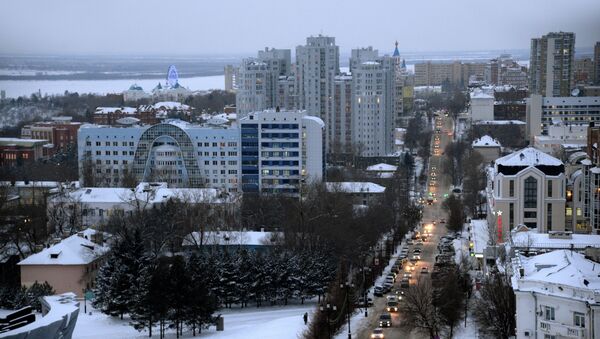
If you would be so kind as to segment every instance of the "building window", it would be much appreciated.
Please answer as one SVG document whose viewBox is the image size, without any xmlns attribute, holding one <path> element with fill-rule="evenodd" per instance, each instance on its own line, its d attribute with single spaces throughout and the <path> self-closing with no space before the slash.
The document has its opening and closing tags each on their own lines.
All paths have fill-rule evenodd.
<svg viewBox="0 0 600 339">
<path fill-rule="evenodd" d="M 583 313 L 575 312 L 573 314 L 573 324 L 576 326 L 580 327 L 585 328 L 585 316 Z"/>
<path fill-rule="evenodd" d="M 530 176 L 530 177 L 526 178 L 524 182 L 524 208 L 537 208 L 537 181 L 534 177 Z"/>
<path fill-rule="evenodd" d="M 545 334 L 544 337 L 544 339 L 556 339 L 556 336 L 555 335 Z"/>
<path fill-rule="evenodd" d="M 554 307 L 545 306 L 544 309 L 544 319 L 550 321 L 554 321 L 555 319 L 555 311 Z"/>
<path fill-rule="evenodd" d="M 552 205 L 553 204 L 549 203 L 547 205 L 547 212 L 546 216 L 547 220 L 547 231 L 551 231 L 552 229 Z"/>
<path fill-rule="evenodd" d="M 547 195 L 550 199 L 551 198 L 553 194 L 552 189 L 552 180 L 548 180 L 547 183 Z"/>
<path fill-rule="evenodd" d="M 514 180 L 510 180 L 509 183 L 509 197 L 514 197 Z"/>
</svg>

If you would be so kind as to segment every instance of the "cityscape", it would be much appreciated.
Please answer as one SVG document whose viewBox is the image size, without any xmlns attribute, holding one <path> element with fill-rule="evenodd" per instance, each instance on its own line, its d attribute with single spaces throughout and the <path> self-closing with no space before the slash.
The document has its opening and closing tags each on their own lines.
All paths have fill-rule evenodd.
<svg viewBox="0 0 600 339">
<path fill-rule="evenodd" d="M 504 338 L 527 339 L 600 339 L 600 3 L 578 0 L 565 9 L 558 0 L 541 3 L 477 4 L 461 0 L 452 5 L 430 1 L 409 4 L 308 2 L 291 5 L 268 0 L 257 3 L 172 1 L 84 3 L 10 0 L 0 6 L 0 95 L 0 338 L 230 338 L 377 339 Z"/>
</svg>

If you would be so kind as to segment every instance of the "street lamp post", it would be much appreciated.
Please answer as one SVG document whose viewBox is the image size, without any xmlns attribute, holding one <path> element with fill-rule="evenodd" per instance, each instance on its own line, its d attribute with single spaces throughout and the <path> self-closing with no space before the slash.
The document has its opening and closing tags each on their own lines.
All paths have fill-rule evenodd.
<svg viewBox="0 0 600 339">
<path fill-rule="evenodd" d="M 367 289 L 366 276 L 366 272 L 372 270 L 368 267 L 363 267 L 363 285 L 364 303 L 365 313 L 365 317 L 368 317 L 368 306 L 369 308 L 368 302 Z"/>
<path fill-rule="evenodd" d="M 336 305 L 333 305 L 333 306 L 329 303 L 327 303 L 326 306 L 321 305 L 320 307 L 320 311 L 323 312 L 325 312 L 327 321 L 328 329 L 328 338 L 331 339 L 330 317 L 331 310 L 332 311 L 337 311 L 337 309 Z"/>
<path fill-rule="evenodd" d="M 354 285 L 347 282 L 345 283 L 341 283 L 340 286 L 341 289 L 346 289 L 346 309 L 348 325 L 348 339 L 352 339 L 351 331 L 350 316 L 350 309 L 349 296 L 349 292 L 350 288 L 355 287 L 353 286 Z"/>
</svg>

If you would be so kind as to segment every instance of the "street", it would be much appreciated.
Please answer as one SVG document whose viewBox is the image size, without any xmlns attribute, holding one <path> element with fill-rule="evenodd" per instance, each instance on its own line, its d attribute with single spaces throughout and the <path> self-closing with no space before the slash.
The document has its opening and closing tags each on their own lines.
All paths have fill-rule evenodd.
<svg viewBox="0 0 600 339">
<path fill-rule="evenodd" d="M 431 235 L 422 246 L 421 260 L 417 261 L 409 285 L 414 286 L 421 275 L 431 274 L 437 251 L 437 245 L 442 236 L 446 235 L 446 228 L 444 223 L 440 223 L 440 219 L 447 219 L 447 215 L 441 206 L 445 194 L 450 192 L 451 179 L 442 173 L 442 161 L 444 149 L 452 140 L 453 123 L 451 117 L 444 117 L 442 112 L 437 112 L 441 117 L 435 119 L 434 130 L 431 145 L 432 151 L 427 170 L 427 190 L 424 196 L 433 198 L 433 203 L 430 205 L 426 203 L 423 210 L 422 225 L 429 225 L 427 229 L 431 231 Z M 385 338 L 427 338 L 426 334 L 415 331 L 409 332 L 401 323 L 401 314 L 392 312 L 392 327 L 384 329 Z M 374 299 L 374 305 L 369 310 L 368 327 L 358 334 L 358 338 L 369 338 L 373 330 L 379 326 L 379 316 L 385 312 L 386 297 L 379 297 Z M 415 245 L 409 245 L 408 258 L 412 256 Z M 400 288 L 401 273 L 397 278 L 394 288 Z M 421 273 L 422 267 L 427 267 L 428 273 Z"/>
</svg>

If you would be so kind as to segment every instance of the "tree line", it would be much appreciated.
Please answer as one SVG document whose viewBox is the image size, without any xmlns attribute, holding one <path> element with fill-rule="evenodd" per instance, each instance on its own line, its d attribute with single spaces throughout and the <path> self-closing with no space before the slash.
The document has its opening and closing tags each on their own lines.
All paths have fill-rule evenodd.
<svg viewBox="0 0 600 339">
<path fill-rule="evenodd" d="M 195 333 L 215 322 L 214 312 L 222 307 L 247 307 L 250 303 L 258 307 L 265 305 L 286 304 L 292 299 L 300 301 L 325 294 L 328 283 L 335 273 L 334 261 L 326 249 L 296 252 L 277 247 L 264 252 L 241 249 L 235 250 L 191 251 L 171 256 L 155 256 L 145 247 L 141 230 L 126 231 L 113 247 L 97 275 L 93 305 L 104 313 L 114 316 L 130 315 L 132 326 L 139 330 L 147 330 L 152 337 L 152 327 L 158 326 L 161 338 L 167 328 L 176 329 L 177 336 L 182 334 L 184 327 Z"/>
</svg>

